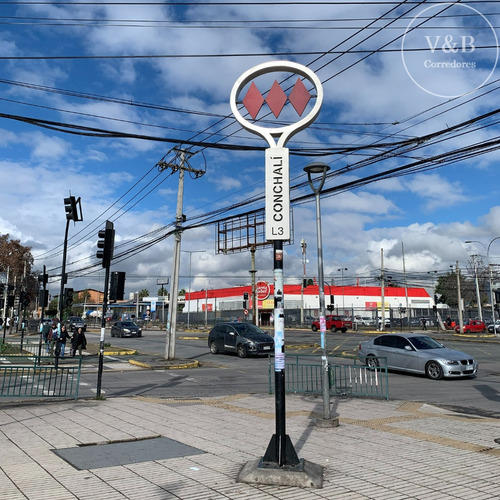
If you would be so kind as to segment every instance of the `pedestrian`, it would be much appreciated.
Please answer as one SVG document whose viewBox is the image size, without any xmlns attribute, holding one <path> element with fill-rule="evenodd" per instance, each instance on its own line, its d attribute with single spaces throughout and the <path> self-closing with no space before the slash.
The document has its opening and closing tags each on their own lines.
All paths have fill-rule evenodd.
<svg viewBox="0 0 500 500">
<path fill-rule="evenodd" d="M 65 353 L 66 341 L 71 338 L 67 330 L 66 324 L 61 327 L 60 337 L 59 335 L 58 343 L 59 343 L 58 347 L 60 354 L 61 358 L 63 358 Z"/>
<path fill-rule="evenodd" d="M 54 356 L 56 346 L 57 346 L 59 335 L 59 323 L 57 322 L 53 322 L 52 325 L 49 335 L 49 347 L 48 351 L 52 357 L 53 354 Z"/>
<path fill-rule="evenodd" d="M 423 330 L 427 330 L 426 325 L 427 321 L 426 318 L 422 318 L 422 328 Z"/>
<path fill-rule="evenodd" d="M 72 353 L 73 358 L 76 355 L 76 351 L 79 350 L 79 356 L 82 356 L 82 350 L 86 348 L 87 342 L 85 334 L 80 326 L 73 335 L 71 339 Z"/>
<path fill-rule="evenodd" d="M 51 325 L 48 323 L 43 323 L 41 326 L 41 330 L 43 341 L 45 345 L 47 353 L 49 352 L 49 336 L 51 328 Z"/>
</svg>

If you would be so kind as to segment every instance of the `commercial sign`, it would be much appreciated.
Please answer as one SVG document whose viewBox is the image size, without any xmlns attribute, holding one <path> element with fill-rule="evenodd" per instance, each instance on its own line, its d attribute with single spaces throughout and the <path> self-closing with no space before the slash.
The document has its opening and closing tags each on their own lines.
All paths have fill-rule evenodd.
<svg viewBox="0 0 500 500">
<path fill-rule="evenodd" d="M 318 116 L 323 100 L 323 92 L 321 82 L 314 72 L 305 66 L 297 63 L 285 61 L 273 61 L 255 66 L 239 77 L 231 90 L 230 103 L 233 114 L 243 128 L 264 138 L 271 148 L 266 149 L 265 159 L 266 179 L 266 198 L 265 225 L 266 241 L 285 241 L 290 239 L 289 162 L 289 153 L 285 145 L 291 137 L 308 126 Z M 276 127 L 266 127 L 255 121 L 262 106 L 265 102 L 277 119 L 287 101 L 291 103 L 299 118 L 297 122 L 288 125 Z M 255 80 L 259 77 L 271 73 L 287 73 L 299 76 L 287 96 L 276 79 L 265 98 L 257 87 Z M 300 76 L 309 81 L 315 89 L 315 104 L 306 116 L 302 116 L 312 96 L 305 86 Z M 238 106 L 242 102 L 246 111 L 254 121 L 250 121 L 243 116 Z M 252 81 L 244 97 L 240 100 L 240 92 Z"/>
<path fill-rule="evenodd" d="M 256 293 L 257 299 L 262 301 L 268 298 L 270 294 L 270 284 L 264 281 L 260 281 L 256 283 Z"/>
</svg>

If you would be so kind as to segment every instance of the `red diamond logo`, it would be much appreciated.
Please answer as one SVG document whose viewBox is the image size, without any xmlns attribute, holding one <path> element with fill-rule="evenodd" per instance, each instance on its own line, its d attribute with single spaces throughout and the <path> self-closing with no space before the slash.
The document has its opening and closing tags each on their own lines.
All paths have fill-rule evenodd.
<svg viewBox="0 0 500 500">
<path fill-rule="evenodd" d="M 242 102 L 252 118 L 252 120 L 256 118 L 262 106 L 264 99 L 262 95 L 256 86 L 254 82 L 252 82 L 246 95 Z"/>
<path fill-rule="evenodd" d="M 287 97 L 277 81 L 275 80 L 265 100 L 271 110 L 277 119 L 282 110 L 287 100 Z"/>
<path fill-rule="evenodd" d="M 309 93 L 300 79 L 298 78 L 289 96 L 290 101 L 299 116 L 301 116 L 305 109 L 311 97 L 310 93 Z"/>
</svg>

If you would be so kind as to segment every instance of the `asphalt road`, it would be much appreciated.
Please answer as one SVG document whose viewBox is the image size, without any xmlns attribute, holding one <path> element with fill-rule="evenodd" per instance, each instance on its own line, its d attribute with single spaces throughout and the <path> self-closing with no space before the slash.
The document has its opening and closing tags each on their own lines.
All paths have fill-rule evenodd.
<svg viewBox="0 0 500 500">
<path fill-rule="evenodd" d="M 267 393 L 269 389 L 269 360 L 265 358 L 249 358 L 241 359 L 234 355 L 219 354 L 215 355 L 210 354 L 207 345 L 206 335 L 178 332 L 176 343 L 176 357 L 184 359 L 197 359 L 202 367 L 182 370 L 144 370 L 135 368 L 129 364 L 126 356 L 106 357 L 103 379 L 103 391 L 107 396 L 136 395 L 167 398 L 195 398 L 203 396 L 218 396 L 242 393 Z M 475 378 L 432 381 L 423 376 L 393 372 L 389 373 L 390 398 L 431 403 L 439 406 L 473 414 L 500 417 L 500 341 L 487 343 L 479 339 L 464 341 L 449 336 L 440 340 L 448 347 L 464 351 L 474 356 L 479 361 L 479 372 Z M 115 347 L 132 347 L 147 355 L 165 356 L 165 332 L 146 331 L 143 338 L 106 338 Z M 319 333 L 299 331 L 286 332 L 287 354 L 320 354 Z M 330 356 L 343 355 L 352 356 L 356 354 L 359 341 L 367 337 L 354 331 L 343 334 L 327 334 L 327 349 Z M 86 367 L 81 378 L 80 397 L 92 396 L 95 392 L 96 380 L 96 358 L 86 360 Z M 87 337 L 89 342 L 99 342 L 99 335 L 88 332 Z M 439 338 L 441 334 L 428 332 L 432 336 Z"/>
</svg>

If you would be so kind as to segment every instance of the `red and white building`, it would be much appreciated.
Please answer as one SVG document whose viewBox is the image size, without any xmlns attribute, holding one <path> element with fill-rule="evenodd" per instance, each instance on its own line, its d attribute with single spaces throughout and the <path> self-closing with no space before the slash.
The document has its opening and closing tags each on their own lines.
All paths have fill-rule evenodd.
<svg viewBox="0 0 500 500">
<path fill-rule="evenodd" d="M 375 317 L 380 315 L 382 304 L 382 288 L 377 286 L 332 286 L 326 285 L 324 289 L 326 307 L 330 304 L 333 296 L 334 312 L 343 316 L 352 316 L 357 315 Z M 252 285 L 227 288 L 202 290 L 186 293 L 184 312 L 196 313 L 205 311 L 227 313 L 231 311 L 242 311 L 245 293 L 249 295 L 246 304 L 247 313 L 251 313 L 253 309 L 252 296 Z M 431 310 L 434 304 L 432 298 L 424 288 L 385 287 L 383 291 L 386 316 L 401 317 L 400 308 L 408 308 L 413 311 Z M 312 316 L 317 317 L 319 306 L 319 287 L 315 285 L 308 285 L 302 292 L 300 284 L 292 285 L 284 284 L 284 310 L 303 309 L 309 311 Z M 256 286 L 258 295 L 263 300 L 258 300 L 259 315 L 262 324 L 266 324 L 274 308 L 274 283 L 267 283 L 269 293 L 266 298 L 265 287 L 260 281 Z"/>
</svg>

